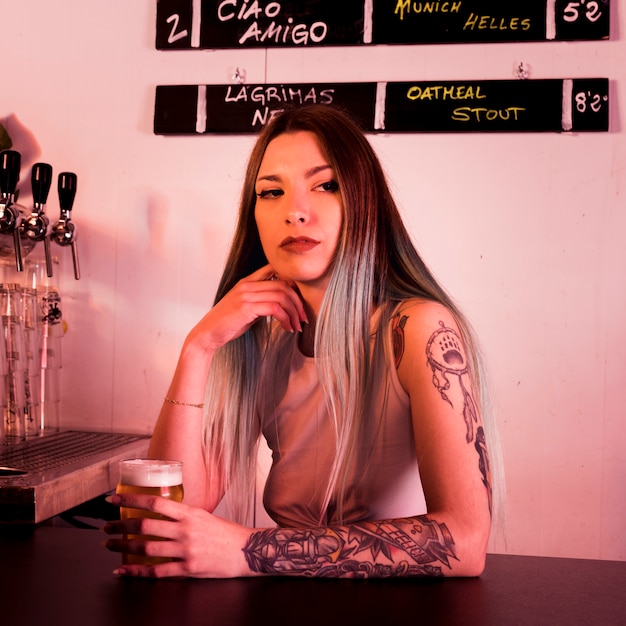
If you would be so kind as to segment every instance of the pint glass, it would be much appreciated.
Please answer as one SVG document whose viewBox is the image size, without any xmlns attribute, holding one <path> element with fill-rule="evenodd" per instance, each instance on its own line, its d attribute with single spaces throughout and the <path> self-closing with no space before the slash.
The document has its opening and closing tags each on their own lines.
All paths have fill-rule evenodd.
<svg viewBox="0 0 626 626">
<path fill-rule="evenodd" d="M 169 460 L 137 458 L 122 460 L 119 465 L 120 477 L 116 490 L 116 494 L 129 493 L 140 493 L 161 496 L 179 502 L 183 500 L 182 462 Z M 141 517 L 148 517 L 156 519 L 167 519 L 161 516 L 146 510 L 120 507 L 120 515 L 122 520 Z M 172 559 L 128 554 L 124 553 L 122 559 L 124 564 L 134 563 L 151 564 L 166 562 Z M 126 539 L 140 538 L 146 540 L 163 540 L 158 537 L 139 535 L 124 535 Z"/>
</svg>

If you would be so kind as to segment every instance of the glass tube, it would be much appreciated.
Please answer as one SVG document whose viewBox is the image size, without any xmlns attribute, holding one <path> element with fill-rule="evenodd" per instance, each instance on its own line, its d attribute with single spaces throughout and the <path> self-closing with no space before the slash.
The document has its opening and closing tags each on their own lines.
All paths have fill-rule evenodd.
<svg viewBox="0 0 626 626">
<path fill-rule="evenodd" d="M 25 419 L 26 407 L 25 384 L 25 372 L 26 366 L 21 292 L 18 285 L 3 283 L 0 287 L 3 338 L 4 342 L 4 352 L 6 359 L 6 369 L 4 403 L 3 409 L 4 437 L 6 442 L 10 443 L 22 440 L 26 437 L 26 424 Z"/>
</svg>

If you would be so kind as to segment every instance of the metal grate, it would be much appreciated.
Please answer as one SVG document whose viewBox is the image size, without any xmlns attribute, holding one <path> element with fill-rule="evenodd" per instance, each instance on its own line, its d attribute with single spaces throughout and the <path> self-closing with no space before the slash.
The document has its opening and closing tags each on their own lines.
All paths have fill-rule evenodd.
<svg viewBox="0 0 626 626">
<path fill-rule="evenodd" d="M 112 450 L 122 445 L 146 439 L 141 436 L 112 433 L 68 431 L 0 448 L 0 467 L 14 468 L 24 472 L 42 472 L 78 462 L 98 454 Z"/>
</svg>

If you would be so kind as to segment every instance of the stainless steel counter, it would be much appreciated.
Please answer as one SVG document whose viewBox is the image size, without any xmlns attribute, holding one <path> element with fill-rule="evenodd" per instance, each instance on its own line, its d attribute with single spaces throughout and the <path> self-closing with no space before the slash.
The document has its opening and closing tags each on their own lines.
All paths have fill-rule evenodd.
<svg viewBox="0 0 626 626">
<path fill-rule="evenodd" d="M 124 458 L 146 456 L 150 437 L 138 435 L 73 431 L 66 431 L 46 435 L 15 444 L 0 446 L 0 524 L 37 524 L 114 489 L 118 479 L 118 461 Z"/>
</svg>

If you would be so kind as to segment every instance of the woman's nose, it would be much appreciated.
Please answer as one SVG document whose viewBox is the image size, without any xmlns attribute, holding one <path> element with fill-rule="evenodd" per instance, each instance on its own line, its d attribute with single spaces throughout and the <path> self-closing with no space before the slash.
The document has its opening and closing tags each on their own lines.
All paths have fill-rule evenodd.
<svg viewBox="0 0 626 626">
<path fill-rule="evenodd" d="M 287 223 L 292 224 L 302 224 L 308 221 L 309 217 L 309 209 L 306 197 L 305 198 L 301 192 L 295 192 L 291 200 L 291 206 L 289 206 L 286 219 Z"/>
<path fill-rule="evenodd" d="M 298 223 L 302 224 L 306 222 L 306 217 L 304 211 L 293 210 L 288 213 L 286 220 L 288 224 L 294 224 Z"/>
</svg>

